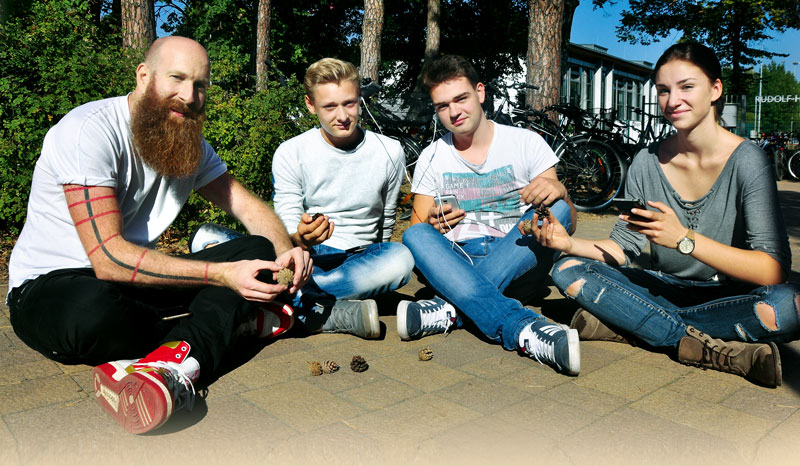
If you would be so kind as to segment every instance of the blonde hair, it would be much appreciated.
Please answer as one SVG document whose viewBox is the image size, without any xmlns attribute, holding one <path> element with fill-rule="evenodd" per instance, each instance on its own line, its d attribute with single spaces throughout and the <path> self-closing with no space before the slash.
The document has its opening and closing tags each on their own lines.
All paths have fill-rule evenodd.
<svg viewBox="0 0 800 466">
<path fill-rule="evenodd" d="M 307 96 L 313 101 L 313 93 L 319 85 L 330 83 L 335 83 L 339 84 L 343 81 L 352 81 L 360 91 L 360 79 L 357 68 L 351 63 L 341 60 L 333 58 L 323 58 L 310 66 L 306 72 L 304 80 L 304 87 Z"/>
</svg>

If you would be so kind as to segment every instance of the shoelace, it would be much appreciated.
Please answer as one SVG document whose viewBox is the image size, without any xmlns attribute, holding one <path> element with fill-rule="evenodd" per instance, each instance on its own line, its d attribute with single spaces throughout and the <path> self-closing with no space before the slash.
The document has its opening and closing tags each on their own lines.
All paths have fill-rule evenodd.
<svg viewBox="0 0 800 466">
<path fill-rule="evenodd" d="M 710 346 L 704 342 L 702 359 L 712 367 L 717 368 L 723 368 L 734 369 L 730 362 L 731 358 L 730 353 L 734 349 L 730 349 L 726 352 L 718 350 L 718 346 Z"/>
<path fill-rule="evenodd" d="M 450 316 L 448 311 L 441 309 L 427 310 L 423 309 L 420 316 L 421 322 L 421 327 L 423 331 L 435 331 L 444 328 L 445 336 L 454 323 L 456 318 Z M 438 316 L 438 314 L 442 314 L 442 316 Z"/>
<path fill-rule="evenodd" d="M 136 368 L 147 367 L 151 367 L 157 369 L 162 376 L 168 388 L 172 393 L 174 401 L 174 412 L 185 407 L 188 411 L 192 411 L 195 395 L 195 390 L 191 379 L 179 369 L 177 368 L 175 364 L 162 361 L 152 361 L 154 362 L 138 363 L 134 364 Z"/>
<path fill-rule="evenodd" d="M 550 337 L 558 331 L 562 331 L 561 327 L 553 326 L 543 326 L 537 331 L 531 330 L 532 338 L 525 340 L 525 351 L 537 361 L 541 364 L 549 362 L 555 363 L 555 346 L 553 341 L 549 338 L 542 338 L 543 334 Z"/>
</svg>

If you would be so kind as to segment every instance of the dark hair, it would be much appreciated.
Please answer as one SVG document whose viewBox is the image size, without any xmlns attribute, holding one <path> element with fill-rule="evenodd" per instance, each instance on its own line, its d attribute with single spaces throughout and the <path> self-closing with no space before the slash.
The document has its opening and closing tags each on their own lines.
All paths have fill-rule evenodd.
<svg viewBox="0 0 800 466">
<path fill-rule="evenodd" d="M 445 55 L 434 60 L 425 66 L 423 70 L 423 85 L 428 92 L 435 86 L 444 82 L 463 77 L 467 79 L 474 88 L 481 81 L 478 74 L 470 62 L 462 56 L 454 55 Z"/>
<path fill-rule="evenodd" d="M 715 53 L 711 48 L 696 42 L 685 42 L 672 45 L 661 56 L 656 63 L 653 74 L 654 76 L 662 66 L 673 60 L 681 60 L 686 61 L 700 68 L 712 83 L 718 79 L 722 79 L 721 65 Z M 724 106 L 723 94 L 718 99 L 712 103 L 715 109 L 717 118 L 721 117 Z"/>
</svg>

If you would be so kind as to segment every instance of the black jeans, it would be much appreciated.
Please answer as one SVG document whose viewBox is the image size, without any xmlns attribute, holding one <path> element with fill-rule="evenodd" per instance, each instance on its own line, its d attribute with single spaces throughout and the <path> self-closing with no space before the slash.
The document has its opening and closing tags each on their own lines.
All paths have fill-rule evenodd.
<svg viewBox="0 0 800 466">
<path fill-rule="evenodd" d="M 50 359 L 66 364 L 81 364 L 96 365 L 115 360 L 142 358 L 163 343 L 171 341 L 187 341 L 191 346 L 191 355 L 200 362 L 202 379 L 213 376 L 219 369 L 234 341 L 234 332 L 240 324 L 253 316 L 259 305 L 246 300 L 228 287 L 206 286 L 189 288 L 141 286 L 98 280 L 92 268 L 58 269 L 15 288 L 8 297 L 12 327 L 21 340 Z M 275 260 L 273 244 L 261 236 L 247 236 L 183 257 L 210 262 L 222 262 L 254 259 Z M 163 320 L 161 316 L 182 313 L 191 311 L 191 316 L 172 320 Z M 259 279 L 271 281 L 271 273 L 264 273 Z"/>
</svg>

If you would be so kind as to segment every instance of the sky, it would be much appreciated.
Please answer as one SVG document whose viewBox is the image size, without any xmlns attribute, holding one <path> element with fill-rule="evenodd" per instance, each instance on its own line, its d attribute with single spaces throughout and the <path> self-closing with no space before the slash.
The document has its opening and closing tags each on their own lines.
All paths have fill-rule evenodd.
<svg viewBox="0 0 800 466">
<path fill-rule="evenodd" d="M 680 36 L 680 32 L 675 32 L 667 38 L 647 46 L 635 45 L 618 41 L 615 28 L 619 24 L 620 14 L 627 6 L 627 0 L 621 0 L 615 5 L 611 5 L 601 9 L 593 9 L 592 0 L 581 0 L 575 12 L 571 34 L 571 42 L 579 44 L 596 44 L 607 48 L 609 53 L 624 59 L 635 61 L 643 60 L 655 63 L 663 51 L 678 40 Z M 800 80 L 800 30 L 792 30 L 782 33 L 774 33 L 772 40 L 755 43 L 756 47 L 775 52 L 788 53 L 788 57 L 774 57 L 774 61 L 784 63 L 787 70 L 795 73 L 796 79 Z"/>
</svg>

